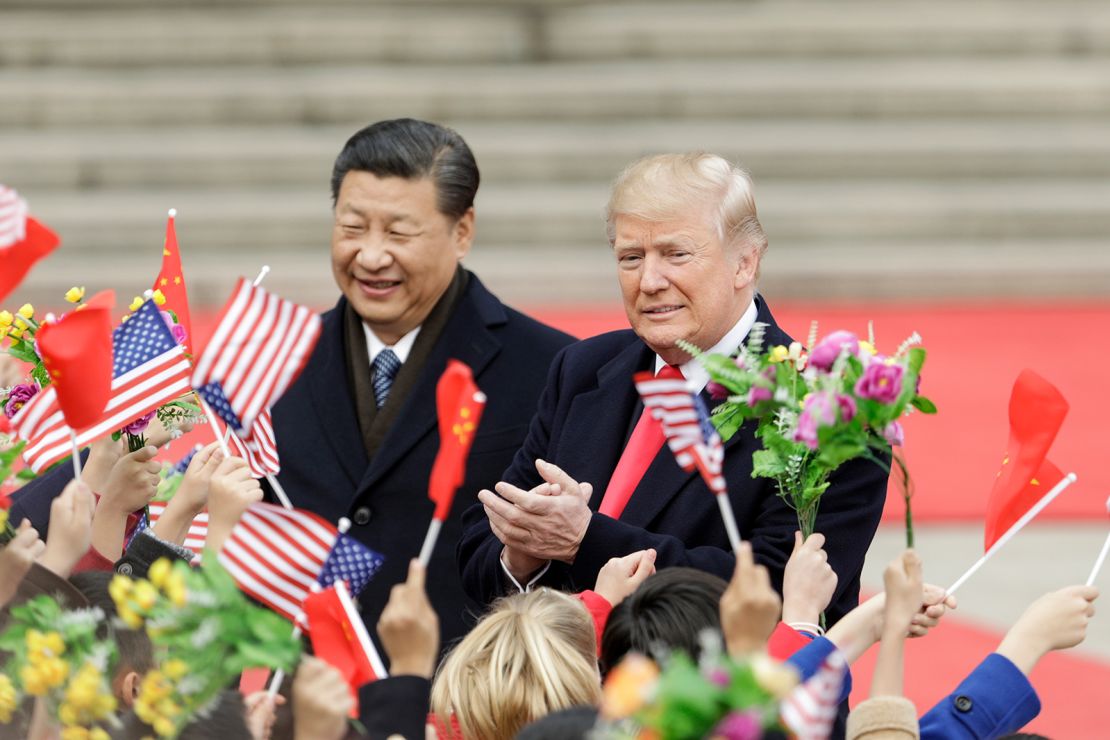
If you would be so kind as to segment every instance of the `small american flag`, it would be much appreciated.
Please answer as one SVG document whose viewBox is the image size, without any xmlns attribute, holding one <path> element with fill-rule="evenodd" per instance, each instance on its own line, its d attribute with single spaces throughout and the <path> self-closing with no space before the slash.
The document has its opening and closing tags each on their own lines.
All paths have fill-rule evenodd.
<svg viewBox="0 0 1110 740">
<path fill-rule="evenodd" d="M 245 512 L 220 551 L 219 559 L 243 591 L 294 622 L 300 617 L 305 598 L 318 586 L 329 586 L 338 578 L 349 577 L 361 583 L 350 583 L 352 594 L 357 594 L 381 566 L 383 559 L 381 555 L 344 536 L 331 524 L 311 512 L 256 502 Z"/>
<path fill-rule="evenodd" d="M 0 184 L 0 249 L 6 248 L 23 240 L 26 234 L 26 223 L 28 212 L 27 202 L 13 189 Z"/>
<path fill-rule="evenodd" d="M 726 494 L 727 490 L 722 471 L 724 452 L 721 439 L 710 421 L 705 404 L 699 396 L 691 392 L 685 379 L 657 377 L 648 371 L 634 375 L 634 381 L 646 409 L 650 411 L 660 423 L 665 437 L 681 468 L 688 472 L 699 471 L 713 494 Z"/>
<path fill-rule="evenodd" d="M 834 649 L 811 678 L 795 688 L 781 703 L 781 716 L 784 724 L 798 740 L 826 740 L 829 736 L 836 717 L 847 664 L 842 654 Z"/>
<path fill-rule="evenodd" d="M 189 527 L 183 546 L 199 556 L 203 551 L 207 537 L 209 516 L 206 511 L 198 514 Z M 168 502 L 160 501 L 148 503 L 147 526 L 152 530 L 165 511 Z"/>
<path fill-rule="evenodd" d="M 113 332 L 113 375 L 110 398 L 101 419 L 91 426 L 76 431 L 77 446 L 83 446 L 120 429 L 137 418 L 190 391 L 188 360 L 166 325 L 155 302 L 148 300 Z M 68 456 L 72 451 L 69 428 L 58 405 L 55 388 L 47 387 L 23 407 L 12 421 L 17 436 L 29 442 L 22 455 L 34 472 L 39 472 Z"/>
<path fill-rule="evenodd" d="M 270 411 L 266 409 L 257 417 L 253 426 L 247 435 L 233 434 L 228 438 L 235 455 L 246 460 L 255 478 L 262 478 L 280 472 L 280 461 L 275 442 Z"/>
<path fill-rule="evenodd" d="M 238 432 L 252 429 L 256 418 L 278 398 L 301 371 L 319 336 L 321 321 L 316 313 L 300 305 L 277 297 L 241 278 L 226 306 L 214 334 L 197 362 L 193 375 L 193 385 L 201 396 Z"/>
</svg>

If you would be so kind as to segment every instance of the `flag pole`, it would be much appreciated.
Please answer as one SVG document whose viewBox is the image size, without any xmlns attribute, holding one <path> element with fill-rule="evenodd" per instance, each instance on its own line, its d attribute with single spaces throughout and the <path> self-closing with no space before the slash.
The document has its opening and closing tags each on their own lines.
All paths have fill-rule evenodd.
<svg viewBox="0 0 1110 740">
<path fill-rule="evenodd" d="M 1110 534 L 1108 534 L 1085 585 L 1092 586 L 1105 561 L 1110 550 Z M 1110 513 L 1110 498 L 1108 498 L 1106 504 L 1107 512 Z"/>
<path fill-rule="evenodd" d="M 428 529 L 422 546 L 420 551 L 419 558 L 421 565 L 427 568 L 437 540 L 442 528 L 443 522 L 439 519 L 433 518 Z"/>
<path fill-rule="evenodd" d="M 279 668 L 274 673 L 267 691 L 267 697 L 272 701 L 276 696 L 280 689 L 285 677 L 285 672 Z M 351 525 L 350 519 L 343 517 L 337 522 L 337 529 L 340 534 L 345 534 L 349 529 Z M 303 634 L 303 630 L 299 619 L 295 622 L 292 637 L 293 640 L 299 640 Z M 315 592 L 321 590 L 319 583 L 314 583 L 311 589 Z M 305 618 L 303 610 L 300 618 Z"/>
<path fill-rule="evenodd" d="M 717 500 L 729 539 L 731 548 L 735 554 L 739 552 L 741 540 L 731 503 L 728 497 L 727 493 L 720 493 L 715 496 Z"/>
<path fill-rule="evenodd" d="M 80 452 L 76 436 L 76 432 L 71 427 L 70 432 L 70 437 L 72 448 L 72 461 L 74 473 L 74 478 L 77 482 L 81 480 L 81 467 Z"/>
<path fill-rule="evenodd" d="M 220 448 L 225 457 L 231 457 L 230 447 L 229 449 L 228 441 L 231 431 L 229 426 L 227 436 L 220 434 L 219 423 L 214 412 L 206 401 L 197 394 L 196 395 L 204 411 L 210 425 L 213 430 L 216 441 L 220 444 Z"/>
<path fill-rule="evenodd" d="M 960 587 L 1014 536 L 1031 521 L 1061 493 L 1078 479 L 1074 472 L 1068 474 L 1060 481 L 1001 536 L 976 563 L 971 566 L 955 583 L 946 590 L 946 595 L 952 595 Z"/>
<path fill-rule="evenodd" d="M 275 475 L 267 473 L 265 477 L 271 486 L 277 498 L 284 508 L 290 510 L 294 508 L 284 489 L 278 481 Z"/>
</svg>

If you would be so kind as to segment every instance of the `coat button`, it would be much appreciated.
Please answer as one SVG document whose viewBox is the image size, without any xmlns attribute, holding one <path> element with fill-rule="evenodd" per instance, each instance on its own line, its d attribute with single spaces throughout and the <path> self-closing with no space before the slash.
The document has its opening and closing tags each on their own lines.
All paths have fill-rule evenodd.
<svg viewBox="0 0 1110 740">
<path fill-rule="evenodd" d="M 118 566 L 117 571 L 120 574 L 128 576 L 132 575 L 133 571 L 132 564 L 124 562 Z"/>
<path fill-rule="evenodd" d="M 971 711 L 973 707 L 973 702 L 968 696 L 961 695 L 956 697 L 954 703 L 957 710 L 962 713 L 966 713 Z"/>
<path fill-rule="evenodd" d="M 372 512 L 370 508 L 365 506 L 363 506 L 356 509 L 353 514 L 352 519 L 355 524 L 360 526 L 364 526 L 368 524 L 372 517 Z"/>
</svg>

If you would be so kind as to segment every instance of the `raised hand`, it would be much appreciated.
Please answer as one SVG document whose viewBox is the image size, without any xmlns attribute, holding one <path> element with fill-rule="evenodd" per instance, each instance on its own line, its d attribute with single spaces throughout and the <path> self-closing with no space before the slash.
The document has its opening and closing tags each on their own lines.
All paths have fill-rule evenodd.
<svg viewBox="0 0 1110 740">
<path fill-rule="evenodd" d="M 1096 587 L 1075 585 L 1046 594 L 1032 603 L 1005 636 L 997 651 L 1008 658 L 1027 675 L 1040 659 L 1050 651 L 1074 647 L 1085 639 L 1088 625 L 1095 612 L 1093 603 L 1100 593 Z"/>
<path fill-rule="evenodd" d="M 183 545 L 193 519 L 207 506 L 210 481 L 224 458 L 218 442 L 214 442 L 197 452 L 192 459 L 175 494 L 169 501 L 163 514 L 154 527 L 154 533 L 161 539 Z"/>
<path fill-rule="evenodd" d="M 92 540 L 92 524 L 95 501 L 90 489 L 82 482 L 74 480 L 69 482 L 61 494 L 52 501 L 48 533 L 45 549 L 37 562 L 63 578 L 68 578 L 74 567 L 89 550 Z"/>
<path fill-rule="evenodd" d="M 795 546 L 784 570 L 782 620 L 787 623 L 816 624 L 821 614 L 830 603 L 838 582 L 836 573 L 828 563 L 827 553 L 823 548 L 825 537 L 818 532 L 803 540 L 801 532 L 795 532 Z"/>
<path fill-rule="evenodd" d="M 347 719 L 354 705 L 349 687 L 338 670 L 318 659 L 310 656 L 303 656 L 293 681 L 292 692 L 292 701 L 294 732 L 294 740 L 339 740 L 347 735 Z"/>
<path fill-rule="evenodd" d="M 241 458 L 232 456 L 224 459 L 218 466 L 210 478 L 208 503 L 209 513 L 209 526 L 206 547 L 218 551 L 221 547 L 244 512 L 253 504 L 262 501 L 263 493 L 259 482 L 252 477 L 248 464 Z"/>
<path fill-rule="evenodd" d="M 391 675 L 413 675 L 431 679 L 434 673 L 439 651 L 439 625 L 438 618 L 427 597 L 425 589 L 425 569 L 416 558 L 410 561 L 407 581 L 394 586 L 391 591 L 390 598 L 378 621 L 377 631 L 390 662 Z"/>
<path fill-rule="evenodd" d="M 720 608 L 722 630 L 729 653 L 738 656 L 763 650 L 779 619 L 781 608 L 780 598 L 771 585 L 769 573 L 765 567 L 755 563 L 750 542 L 743 542 L 736 554 L 736 567 L 732 578 L 721 598 Z"/>
<path fill-rule="evenodd" d="M 38 537 L 38 533 L 31 525 L 29 520 L 23 519 L 14 538 L 0 550 L 0 608 L 7 604 L 16 593 L 20 583 L 35 561 L 43 552 L 45 545 Z"/>
<path fill-rule="evenodd" d="M 94 513 L 92 531 L 92 546 L 104 558 L 114 561 L 122 555 L 127 521 L 130 514 L 146 506 L 156 493 L 161 467 L 154 459 L 158 449 L 149 445 L 136 451 L 121 456 L 112 468 Z"/>
<path fill-rule="evenodd" d="M 634 592 L 644 580 L 656 572 L 655 567 L 656 552 L 653 548 L 632 553 L 623 557 L 610 559 L 599 571 L 594 591 L 608 601 L 614 607 Z"/>
</svg>

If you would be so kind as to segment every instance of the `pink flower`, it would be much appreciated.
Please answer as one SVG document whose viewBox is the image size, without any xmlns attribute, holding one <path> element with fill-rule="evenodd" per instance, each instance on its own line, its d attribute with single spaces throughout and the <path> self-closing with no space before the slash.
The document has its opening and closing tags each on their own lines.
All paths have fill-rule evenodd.
<svg viewBox="0 0 1110 740">
<path fill-rule="evenodd" d="M 772 393 L 769 389 L 759 386 L 752 386 L 748 394 L 747 405 L 753 408 L 759 403 L 765 401 L 770 401 L 772 398 Z"/>
<path fill-rule="evenodd" d="M 729 714 L 711 731 L 710 736 L 716 738 L 723 738 L 727 740 L 757 740 L 762 737 L 762 726 L 758 714 L 753 711 L 742 712 L 734 711 Z"/>
<path fill-rule="evenodd" d="M 854 355 L 859 352 L 859 342 L 856 336 L 850 332 L 841 330 L 832 333 L 817 343 L 810 353 L 808 361 L 808 365 L 815 367 L 819 370 L 826 371 L 830 370 L 841 352 L 845 350 Z"/>
<path fill-rule="evenodd" d="M 837 394 L 837 400 L 839 408 L 839 417 L 842 422 L 849 422 L 853 419 L 857 412 L 857 406 L 855 401 L 852 397 L 842 394 Z"/>
<path fill-rule="evenodd" d="M 901 424 L 897 421 L 892 421 L 883 429 L 882 434 L 883 438 L 890 444 L 894 446 L 901 446 L 904 442 L 904 431 Z"/>
<path fill-rule="evenodd" d="M 176 342 L 180 345 L 184 344 L 187 337 L 187 333 L 184 327 L 174 321 L 173 315 L 170 312 L 162 310 L 160 313 L 166 325 L 170 330 Z"/>
<path fill-rule="evenodd" d="M 152 411 L 147 414 L 136 419 L 132 422 L 122 428 L 122 432 L 135 436 L 142 434 L 148 427 L 157 412 Z"/>
<path fill-rule="evenodd" d="M 855 391 L 858 396 L 874 400 L 883 403 L 892 403 L 897 399 L 902 390 L 904 368 L 898 364 L 888 364 L 884 362 L 871 362 L 855 385 Z"/>
<path fill-rule="evenodd" d="M 5 416 L 9 419 L 13 418 L 19 410 L 39 392 L 37 385 L 33 384 L 19 384 L 12 387 L 9 393 L 7 403 L 4 409 Z"/>
<path fill-rule="evenodd" d="M 711 398 L 715 400 L 726 400 L 730 394 L 727 388 L 721 384 L 711 380 L 708 384 L 706 389 L 710 395 Z"/>
<path fill-rule="evenodd" d="M 795 431 L 794 441 L 803 443 L 812 449 L 818 449 L 818 429 L 835 424 L 840 403 L 828 392 L 816 392 L 806 397 Z"/>
</svg>

